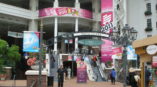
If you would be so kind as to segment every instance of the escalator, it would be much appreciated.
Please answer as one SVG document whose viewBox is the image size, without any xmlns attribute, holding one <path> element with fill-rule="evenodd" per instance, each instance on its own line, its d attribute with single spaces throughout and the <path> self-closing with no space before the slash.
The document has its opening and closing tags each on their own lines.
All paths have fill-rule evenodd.
<svg viewBox="0 0 157 87">
<path fill-rule="evenodd" d="M 88 58 L 89 60 L 88 61 L 90 62 L 87 62 L 87 71 L 89 79 L 89 80 L 94 81 L 105 81 L 105 76 L 101 66 L 100 65 L 100 64 L 97 60 L 94 66 L 94 62 L 90 59 L 92 58 Z"/>
</svg>

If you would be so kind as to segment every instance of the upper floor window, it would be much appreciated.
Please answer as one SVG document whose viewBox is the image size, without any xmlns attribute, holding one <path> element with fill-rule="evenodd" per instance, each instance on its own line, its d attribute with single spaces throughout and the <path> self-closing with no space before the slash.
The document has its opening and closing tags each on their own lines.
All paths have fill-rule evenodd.
<svg viewBox="0 0 157 87">
<path fill-rule="evenodd" d="M 152 24 L 151 19 L 147 19 L 147 27 L 151 28 L 152 26 Z"/>
<path fill-rule="evenodd" d="M 146 5 L 147 11 L 151 11 L 151 3 L 147 3 Z"/>
</svg>

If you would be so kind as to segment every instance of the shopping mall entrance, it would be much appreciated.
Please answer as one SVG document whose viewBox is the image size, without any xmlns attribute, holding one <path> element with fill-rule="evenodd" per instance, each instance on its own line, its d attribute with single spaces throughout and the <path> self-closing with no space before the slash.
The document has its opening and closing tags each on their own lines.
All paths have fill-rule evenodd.
<svg viewBox="0 0 157 87">
<path fill-rule="evenodd" d="M 67 70 L 68 66 L 71 70 L 71 77 L 73 74 L 74 78 L 77 74 L 77 66 L 76 61 L 64 61 L 63 64 L 64 68 L 66 68 Z"/>
</svg>

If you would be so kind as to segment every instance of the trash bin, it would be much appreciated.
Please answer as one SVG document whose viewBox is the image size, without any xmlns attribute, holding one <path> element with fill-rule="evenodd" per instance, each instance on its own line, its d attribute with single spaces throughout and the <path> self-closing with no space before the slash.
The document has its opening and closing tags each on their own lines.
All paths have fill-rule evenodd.
<svg viewBox="0 0 157 87">
<path fill-rule="evenodd" d="M 53 87 L 54 79 L 54 77 L 53 76 L 49 76 L 48 79 L 48 86 L 49 86 Z"/>
</svg>

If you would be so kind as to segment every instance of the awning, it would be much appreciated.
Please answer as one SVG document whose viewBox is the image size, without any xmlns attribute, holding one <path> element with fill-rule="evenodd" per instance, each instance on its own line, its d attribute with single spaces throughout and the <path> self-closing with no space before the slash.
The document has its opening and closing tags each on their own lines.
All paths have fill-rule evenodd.
<svg viewBox="0 0 157 87">
<path fill-rule="evenodd" d="M 139 40 L 135 40 L 132 44 L 133 48 L 137 48 L 146 46 L 150 45 L 157 44 L 157 35 L 143 39 Z"/>
</svg>

